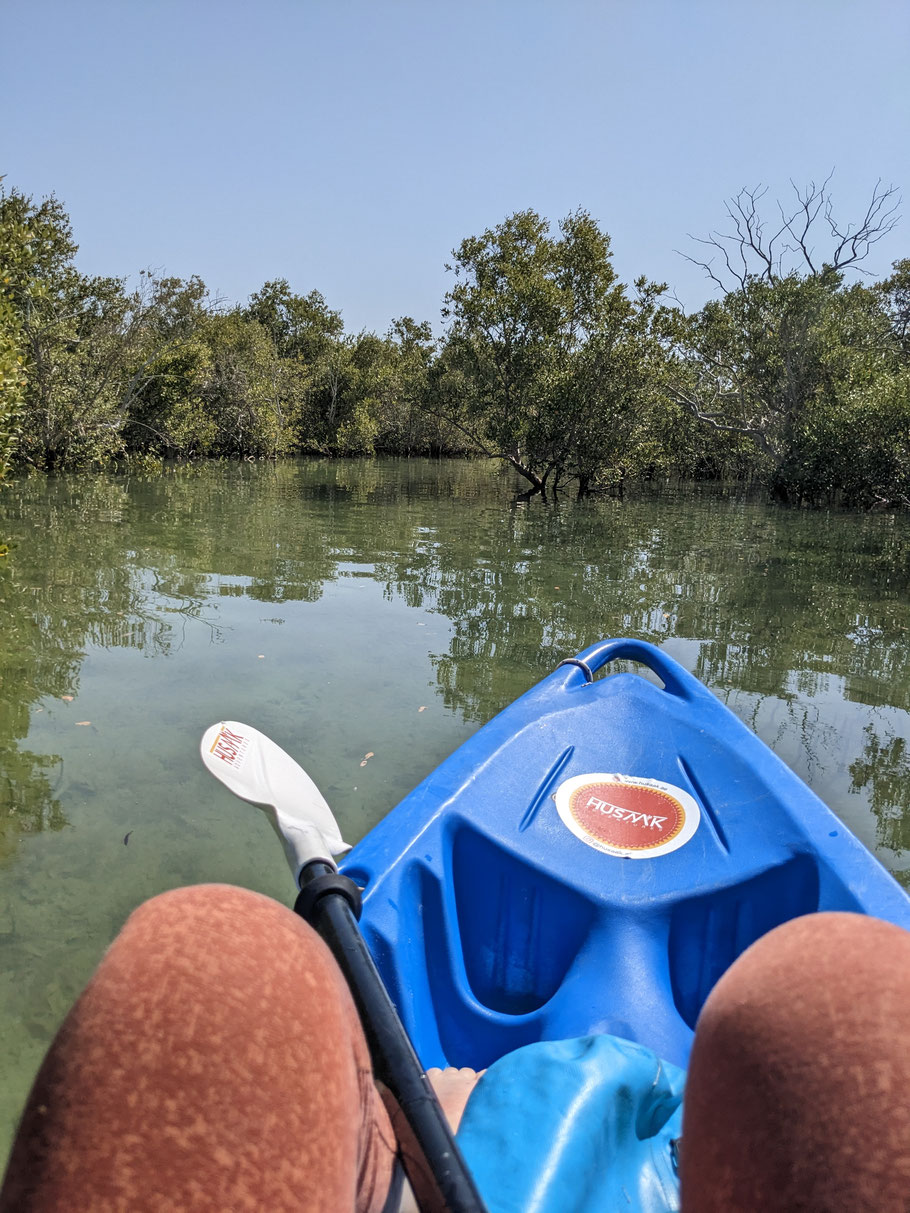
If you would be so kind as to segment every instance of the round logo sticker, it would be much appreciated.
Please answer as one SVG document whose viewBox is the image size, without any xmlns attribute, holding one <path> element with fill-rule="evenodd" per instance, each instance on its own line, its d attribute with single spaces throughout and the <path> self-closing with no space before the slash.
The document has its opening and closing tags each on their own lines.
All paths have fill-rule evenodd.
<svg viewBox="0 0 910 1213">
<path fill-rule="evenodd" d="M 593 848 L 612 855 L 630 858 L 650 858 L 674 851 L 689 841 L 697 829 L 700 819 L 699 805 L 690 794 L 677 786 L 662 781 L 619 774 L 592 773 L 573 777 L 563 782 L 554 795 L 559 816 L 574 835 Z"/>
</svg>

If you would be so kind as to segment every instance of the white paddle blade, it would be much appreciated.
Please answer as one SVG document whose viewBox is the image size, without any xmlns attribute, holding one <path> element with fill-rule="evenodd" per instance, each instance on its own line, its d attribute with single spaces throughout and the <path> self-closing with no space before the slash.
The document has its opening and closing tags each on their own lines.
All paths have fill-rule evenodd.
<svg viewBox="0 0 910 1213">
<path fill-rule="evenodd" d="M 288 860 L 296 878 L 304 865 L 315 858 L 332 862 L 332 857 L 346 852 L 351 847 L 342 839 L 338 825 L 327 803 L 309 776 L 290 756 L 268 737 L 252 727 L 235 721 L 223 721 L 206 729 L 201 742 L 201 754 L 204 765 L 238 797 L 266 810 L 285 848 Z"/>
</svg>

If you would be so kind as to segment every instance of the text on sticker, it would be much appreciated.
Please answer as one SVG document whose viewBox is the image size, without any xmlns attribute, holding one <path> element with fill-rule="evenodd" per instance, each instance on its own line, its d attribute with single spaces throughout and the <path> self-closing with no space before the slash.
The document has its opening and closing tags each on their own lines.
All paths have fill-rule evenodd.
<svg viewBox="0 0 910 1213">
<path fill-rule="evenodd" d="M 216 738 L 211 750 L 214 755 L 232 766 L 239 767 L 248 747 L 248 738 L 234 733 L 223 726 Z"/>
<path fill-rule="evenodd" d="M 667 816 L 657 816 L 631 810 L 591 796 L 585 807 L 590 808 L 606 816 L 648 828 L 659 830 L 663 828 L 667 820 Z"/>
</svg>

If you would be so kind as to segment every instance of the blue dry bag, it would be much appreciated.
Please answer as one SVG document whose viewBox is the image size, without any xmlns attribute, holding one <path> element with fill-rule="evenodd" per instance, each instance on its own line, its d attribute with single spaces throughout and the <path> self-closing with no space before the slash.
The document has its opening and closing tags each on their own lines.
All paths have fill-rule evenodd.
<svg viewBox="0 0 910 1213">
<path fill-rule="evenodd" d="M 666 1213 L 680 1209 L 673 1140 L 680 1136 L 685 1072 L 641 1046 L 606 1034 L 564 1041 L 532 1043 L 505 1056 L 490 1067 L 472 1092 L 456 1138 L 491 1213 L 612 1213 L 619 1209 L 635 1213 Z"/>
</svg>

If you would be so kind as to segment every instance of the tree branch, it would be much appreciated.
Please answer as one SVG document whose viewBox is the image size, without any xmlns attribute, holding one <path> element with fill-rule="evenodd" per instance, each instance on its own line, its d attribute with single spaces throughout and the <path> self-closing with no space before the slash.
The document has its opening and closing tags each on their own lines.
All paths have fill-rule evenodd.
<svg viewBox="0 0 910 1213">
<path fill-rule="evenodd" d="M 720 419 L 725 415 L 705 412 L 699 402 L 677 387 L 671 386 L 669 390 L 672 398 L 686 409 L 698 420 L 710 426 L 717 431 L 735 433 L 750 438 L 769 458 L 776 459 L 777 453 L 765 434 L 760 428 L 744 423 L 739 423 Z"/>
</svg>

